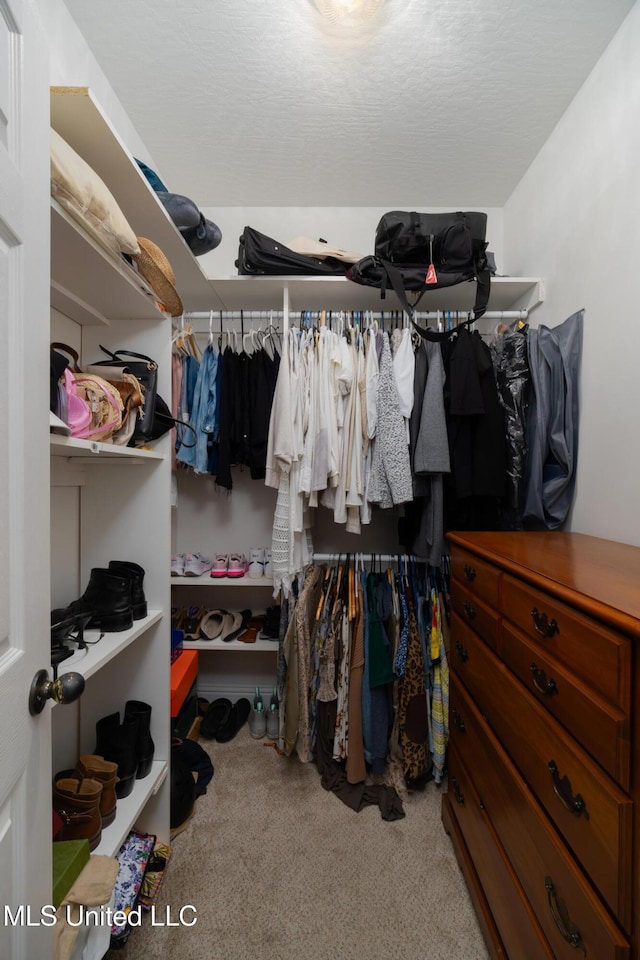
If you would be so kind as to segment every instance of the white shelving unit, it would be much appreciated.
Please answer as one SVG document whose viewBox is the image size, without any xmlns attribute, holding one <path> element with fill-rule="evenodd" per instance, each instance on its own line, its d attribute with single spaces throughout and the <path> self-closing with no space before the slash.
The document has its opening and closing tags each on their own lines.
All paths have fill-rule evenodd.
<svg viewBox="0 0 640 960">
<path fill-rule="evenodd" d="M 86 649 L 76 650 L 72 656 L 61 663 L 58 672 L 63 673 L 71 670 L 78 671 L 87 680 L 103 668 L 111 660 L 123 651 L 138 639 L 154 624 L 161 620 L 163 611 L 151 611 L 145 618 L 135 621 L 133 627 L 128 630 L 112 633 L 105 633 L 103 637 L 99 639 L 99 631 L 95 630 L 85 631 L 85 639 L 89 644 Z M 56 706 L 55 700 L 51 705 Z"/>
<path fill-rule="evenodd" d="M 397 310 L 401 307 L 392 289 L 387 290 L 385 299 L 381 300 L 380 289 L 357 284 L 343 277 L 269 277 L 230 276 L 210 279 L 210 285 L 215 296 L 222 304 L 222 308 L 211 305 L 211 309 L 238 310 L 282 310 L 285 302 L 290 309 L 298 310 L 339 309 L 386 311 Z M 491 281 L 491 289 L 488 310 L 495 311 L 530 308 L 544 300 L 544 290 L 540 278 L 493 277 Z M 475 281 L 443 289 L 428 291 L 420 301 L 419 310 L 433 310 L 469 311 L 474 305 L 476 287 Z"/>
<path fill-rule="evenodd" d="M 252 578 L 248 576 L 235 578 L 231 577 L 213 578 L 208 574 L 198 577 L 171 577 L 171 586 L 177 590 L 195 588 L 205 588 L 216 590 L 214 602 L 206 604 L 207 609 L 216 609 L 220 592 L 229 588 L 244 588 L 245 590 L 266 588 L 273 589 L 273 579 L 268 577 Z M 278 641 L 262 640 L 258 639 L 251 644 L 238 639 L 231 641 L 215 640 L 184 641 L 183 648 L 207 652 L 278 652 Z M 233 608 L 244 606 L 240 595 L 235 600 Z M 180 592 L 174 594 L 172 588 L 172 596 L 176 605 L 175 598 L 180 596 Z M 229 608 L 223 605 L 222 609 Z"/>
<path fill-rule="evenodd" d="M 72 459 L 76 461 L 80 460 L 84 463 L 95 464 L 106 460 L 125 461 L 160 461 L 164 459 L 164 454 L 152 449 L 142 449 L 119 446 L 112 443 L 105 443 L 60 435 L 50 435 L 50 452 L 53 457 Z"/>
<path fill-rule="evenodd" d="M 153 761 L 150 774 L 144 779 L 135 781 L 134 789 L 128 797 L 117 801 L 117 815 L 113 823 L 103 830 L 100 842 L 94 853 L 112 857 L 116 855 L 131 829 L 135 826 L 139 811 L 143 809 L 151 797 L 156 795 L 165 781 L 169 770 L 169 762 Z"/>
<path fill-rule="evenodd" d="M 234 578 L 232 577 L 225 577 L 215 578 L 207 574 L 198 577 L 171 577 L 171 587 L 178 586 L 193 587 L 197 586 L 204 587 L 273 587 L 273 580 L 267 577 L 253 578 L 246 576 Z"/>
<path fill-rule="evenodd" d="M 122 716 L 127 699 L 139 699 L 151 705 L 151 733 L 156 747 L 152 772 L 137 783 L 129 797 L 118 801 L 116 819 L 105 831 L 96 852 L 114 856 L 132 826 L 169 840 L 170 705 L 169 700 L 170 644 L 170 594 L 167 558 L 170 553 L 170 471 L 168 435 L 142 450 L 51 434 L 52 524 L 58 536 L 52 538 L 52 608 L 66 605 L 84 592 L 93 567 L 107 567 L 110 560 L 131 560 L 145 569 L 144 588 L 150 613 L 127 631 L 106 634 L 96 645 L 79 651 L 58 666 L 58 674 L 77 669 L 86 679 L 85 692 L 76 703 L 52 711 L 53 772 L 74 767 L 78 753 L 94 752 L 96 720 L 117 710 Z M 71 344 L 85 363 L 101 357 L 100 343 L 111 349 L 130 349 L 153 357 L 159 364 L 158 394 L 170 397 L 170 319 L 157 305 L 152 291 L 127 261 L 112 256 L 55 202 L 51 201 L 51 274 L 52 339 Z M 136 235 L 148 237 L 162 249 L 176 273 L 176 284 L 187 310 L 210 308 L 216 302 L 204 273 L 88 87 L 65 87 L 51 90 L 51 124 L 103 179 L 122 209 Z M 86 640 L 97 639 L 97 631 L 87 631 Z"/>
<path fill-rule="evenodd" d="M 136 235 L 150 239 L 158 245 L 168 259 L 176 276 L 176 287 L 187 309 L 200 310 L 221 307 L 199 262 L 193 255 L 126 146 L 88 87 L 52 87 L 51 96 L 51 125 L 107 184 Z M 115 307 L 107 300 L 97 311 L 113 320 Z M 95 303 L 94 298 L 88 297 L 88 303 Z M 130 320 L 138 314 L 125 315 Z M 101 272 L 96 267 L 96 277 Z"/>
<path fill-rule="evenodd" d="M 83 230 L 84 229 L 51 197 L 51 306 L 80 324 L 108 326 L 114 320 L 136 320 L 162 317 L 162 313 L 155 301 L 155 295 L 144 279 L 122 258 L 117 259 Z"/>
</svg>

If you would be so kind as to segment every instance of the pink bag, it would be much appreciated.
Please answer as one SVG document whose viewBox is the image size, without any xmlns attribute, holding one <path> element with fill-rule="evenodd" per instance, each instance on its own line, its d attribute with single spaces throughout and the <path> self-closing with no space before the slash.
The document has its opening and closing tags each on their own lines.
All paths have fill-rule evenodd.
<svg viewBox="0 0 640 960">
<path fill-rule="evenodd" d="M 113 385 L 97 375 L 71 372 L 67 369 L 64 373 L 69 403 L 69 424 L 73 436 L 83 439 L 95 439 L 103 442 L 111 440 L 113 435 L 122 425 L 123 401 L 118 391 Z"/>
<path fill-rule="evenodd" d="M 64 371 L 64 387 L 67 399 L 67 421 L 73 437 L 83 436 L 85 431 L 90 427 L 92 420 L 92 413 L 88 402 L 77 394 L 74 375 L 67 367 Z"/>
</svg>

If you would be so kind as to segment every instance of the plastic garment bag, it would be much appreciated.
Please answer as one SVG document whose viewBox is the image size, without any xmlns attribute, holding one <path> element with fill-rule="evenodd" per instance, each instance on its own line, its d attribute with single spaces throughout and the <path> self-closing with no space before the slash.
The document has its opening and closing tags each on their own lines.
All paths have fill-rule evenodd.
<svg viewBox="0 0 640 960">
<path fill-rule="evenodd" d="M 552 530 L 560 527 L 566 519 L 572 502 L 576 476 L 579 416 L 578 383 L 582 346 L 584 309 L 572 315 L 560 325 L 551 329 L 544 326 L 529 330 L 527 335 L 529 362 L 533 386 L 528 421 L 528 442 L 529 452 L 527 462 L 524 518 L 528 525 L 540 524 Z"/>
<path fill-rule="evenodd" d="M 503 328 L 497 332 L 490 346 L 500 403 L 504 412 L 506 436 L 507 495 L 503 509 L 503 525 L 505 529 L 521 529 L 524 498 L 525 464 L 527 445 L 526 429 L 531 377 L 527 353 L 526 328 L 514 330 Z"/>
</svg>

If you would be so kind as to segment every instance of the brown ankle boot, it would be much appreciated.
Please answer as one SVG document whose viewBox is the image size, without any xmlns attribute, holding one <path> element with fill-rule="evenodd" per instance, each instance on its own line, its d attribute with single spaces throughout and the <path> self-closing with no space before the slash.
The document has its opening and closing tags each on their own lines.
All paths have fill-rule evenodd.
<svg viewBox="0 0 640 960">
<path fill-rule="evenodd" d="M 96 755 L 80 755 L 73 776 L 80 780 L 88 778 L 98 781 L 102 784 L 102 792 L 100 802 L 100 810 L 103 829 L 112 823 L 116 815 L 116 784 L 118 780 L 117 774 L 118 766 L 116 762 L 106 761 L 103 757 Z"/>
<path fill-rule="evenodd" d="M 102 819 L 100 813 L 100 799 L 102 792 L 102 784 L 96 780 L 90 779 L 62 778 L 55 781 L 53 791 L 53 807 L 63 822 L 63 827 L 57 839 L 65 840 L 88 839 L 90 851 L 94 850 L 100 842 L 102 830 Z"/>
</svg>

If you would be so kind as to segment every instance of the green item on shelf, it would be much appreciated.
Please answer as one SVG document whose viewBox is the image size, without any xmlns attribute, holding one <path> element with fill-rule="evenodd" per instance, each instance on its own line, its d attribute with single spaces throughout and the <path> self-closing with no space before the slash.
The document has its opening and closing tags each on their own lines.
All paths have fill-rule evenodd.
<svg viewBox="0 0 640 960">
<path fill-rule="evenodd" d="M 57 909 L 90 858 L 89 842 L 86 838 L 77 840 L 53 842 L 53 889 L 52 902 Z"/>
</svg>

